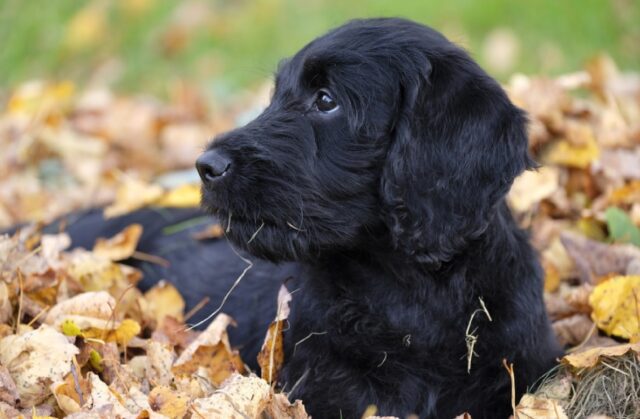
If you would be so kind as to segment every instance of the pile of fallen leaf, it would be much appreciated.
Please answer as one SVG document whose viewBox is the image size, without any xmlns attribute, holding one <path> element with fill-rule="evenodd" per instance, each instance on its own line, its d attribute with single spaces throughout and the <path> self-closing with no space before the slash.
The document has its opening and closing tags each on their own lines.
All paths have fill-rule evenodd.
<svg viewBox="0 0 640 419">
<path fill-rule="evenodd" d="M 603 415 L 615 418 L 640 418 L 640 228 L 640 74 L 621 73 L 610 59 L 601 55 L 587 64 L 586 70 L 552 79 L 514 76 L 506 87 L 512 100 L 530 113 L 530 148 L 542 168 L 528 172 L 517 179 L 509 196 L 509 202 L 520 223 L 531 231 L 533 244 L 540 253 L 545 275 L 545 301 L 557 337 L 570 353 L 535 395 L 526 395 L 514 409 L 517 417 L 550 418 L 583 418 L 592 415 Z"/>
<path fill-rule="evenodd" d="M 271 386 L 281 364 L 281 331 L 285 326 L 286 300 L 269 330 L 260 359 L 262 378 L 251 375 L 227 340 L 226 328 L 234 321 L 221 313 L 203 333 L 188 329 L 183 299 L 170 284 L 162 283 L 143 294 L 135 286 L 143 274 L 118 262 L 132 255 L 142 230 L 134 224 L 116 237 L 99 241 L 93 249 L 70 249 L 66 234 L 42 235 L 35 226 L 0 241 L 0 412 L 8 416 L 183 417 L 307 417 L 301 402 L 291 403 Z M 545 274 L 545 300 L 555 333 L 569 352 L 535 392 L 513 403 L 515 418 L 640 417 L 640 74 L 620 72 L 608 57 L 597 57 L 583 71 L 554 78 L 514 76 L 505 88 L 514 102 L 529 113 L 531 151 L 542 167 L 517 178 L 508 200 L 520 224 L 531 231 L 532 242 L 539 251 Z M 198 204 L 197 178 L 189 168 L 212 133 L 230 127 L 236 112 L 210 111 L 188 90 L 174 94 L 168 104 L 144 97 L 119 97 L 104 89 L 76 93 L 70 84 L 31 83 L 15 89 L 0 117 L 0 227 L 27 220 L 49 220 L 73 209 L 104 204 L 110 217 L 148 205 L 187 206 Z M 522 367 L 505 362 L 505 375 Z"/>
<path fill-rule="evenodd" d="M 92 250 L 79 249 L 65 251 L 71 243 L 67 234 L 41 235 L 34 229 L 26 229 L 13 237 L 0 237 L 0 410 L 4 417 L 39 416 L 150 418 L 271 417 L 307 418 L 301 402 L 290 404 L 285 395 L 274 392 L 268 381 L 248 373 L 237 352 L 230 347 L 226 329 L 234 320 L 220 313 L 203 332 L 191 331 L 185 323 L 184 302 L 174 286 L 162 282 L 143 294 L 135 287 L 142 273 L 116 261 L 132 256 L 142 230 L 135 224 L 110 240 L 99 240 Z M 278 339 L 274 337 L 266 341 L 260 362 L 269 380 L 276 366 Z M 287 304 L 283 301 L 281 315 L 285 315 Z M 282 323 L 274 321 L 275 332 Z"/>
<path fill-rule="evenodd" d="M 147 183 L 161 174 L 187 168 L 193 168 L 194 162 L 214 133 L 229 129 L 234 123 L 235 109 L 211 109 L 187 86 L 180 85 L 170 90 L 168 104 L 147 96 L 119 96 L 104 88 L 92 88 L 79 92 L 72 82 L 47 83 L 42 81 L 33 81 L 20 86 L 10 95 L 0 116 L 0 228 L 9 226 L 21 221 L 47 221 L 76 209 L 107 204 L 116 199 L 120 202 L 135 200 L 129 206 L 149 204 L 160 198 L 163 191 L 198 179 L 187 174 L 174 176 L 148 188 Z"/>
</svg>

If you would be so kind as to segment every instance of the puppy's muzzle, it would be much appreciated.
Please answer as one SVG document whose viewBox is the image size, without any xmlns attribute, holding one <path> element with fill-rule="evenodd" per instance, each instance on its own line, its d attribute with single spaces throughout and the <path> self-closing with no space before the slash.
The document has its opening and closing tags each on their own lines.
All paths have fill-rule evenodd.
<svg viewBox="0 0 640 419">
<path fill-rule="evenodd" d="M 215 149 L 211 149 L 202 154 L 196 161 L 196 168 L 203 183 L 208 187 L 212 187 L 219 183 L 221 179 L 222 179 L 230 173 L 232 165 L 230 158 L 220 151 Z"/>
</svg>

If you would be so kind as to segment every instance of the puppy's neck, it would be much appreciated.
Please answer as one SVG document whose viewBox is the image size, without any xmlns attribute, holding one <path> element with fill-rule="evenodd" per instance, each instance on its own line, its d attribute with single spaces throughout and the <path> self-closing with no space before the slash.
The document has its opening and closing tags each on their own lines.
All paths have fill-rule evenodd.
<svg viewBox="0 0 640 419">
<path fill-rule="evenodd" d="M 507 253 L 504 249 L 520 246 L 524 249 L 532 250 L 525 234 L 517 227 L 512 215 L 504 199 L 497 207 L 484 232 L 474 239 L 467 241 L 467 244 L 449 259 L 430 263 L 425 263 L 409 256 L 400 249 L 394 248 L 384 228 L 370 231 L 362 239 L 364 244 L 353 250 L 344 250 L 328 253 L 323 255 L 311 264 L 314 269 L 333 271 L 338 267 L 342 267 L 348 271 L 353 270 L 361 273 L 363 269 L 369 269 L 399 285 L 410 285 L 426 279 L 432 279 L 438 281 L 445 281 L 461 268 L 473 263 L 484 265 L 488 263 L 497 263 L 500 258 Z M 504 264 L 496 266 L 509 266 Z M 427 230 L 422 234 L 428 234 Z"/>
</svg>

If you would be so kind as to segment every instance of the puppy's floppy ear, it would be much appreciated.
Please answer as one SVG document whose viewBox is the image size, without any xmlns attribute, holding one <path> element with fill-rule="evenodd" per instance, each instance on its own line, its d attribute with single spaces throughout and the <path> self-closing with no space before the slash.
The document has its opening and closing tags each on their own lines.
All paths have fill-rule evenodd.
<svg viewBox="0 0 640 419">
<path fill-rule="evenodd" d="M 472 240 L 484 232 L 516 176 L 524 170 L 535 165 L 528 153 L 525 115 L 511 103 L 500 86 L 477 66 L 464 52 L 456 48 L 451 52 L 428 58 L 428 65 L 417 63 L 409 72 L 405 67 L 400 92 L 402 104 L 393 130 L 391 143 L 382 173 L 381 190 L 385 217 L 395 246 L 420 262 L 437 266 L 441 263 L 450 260 Z"/>
</svg>

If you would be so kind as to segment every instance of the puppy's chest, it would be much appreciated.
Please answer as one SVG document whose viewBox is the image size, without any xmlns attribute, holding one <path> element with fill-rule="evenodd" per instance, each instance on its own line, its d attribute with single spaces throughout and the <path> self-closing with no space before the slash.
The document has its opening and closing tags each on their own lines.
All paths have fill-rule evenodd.
<svg viewBox="0 0 640 419">
<path fill-rule="evenodd" d="M 404 365 L 413 364 L 419 369 L 425 358 L 433 359 L 441 356 L 441 348 L 453 337 L 447 327 L 450 322 L 447 316 L 443 316 L 439 311 L 418 302 L 409 302 L 391 294 L 379 295 L 352 292 L 332 295 L 308 295 L 292 305 L 291 329 L 288 340 L 298 354 L 302 351 L 321 356 L 330 356 L 368 368 L 379 368 L 387 363 L 391 365 L 400 360 Z M 463 348 L 464 337 L 461 333 L 460 340 Z"/>
</svg>

